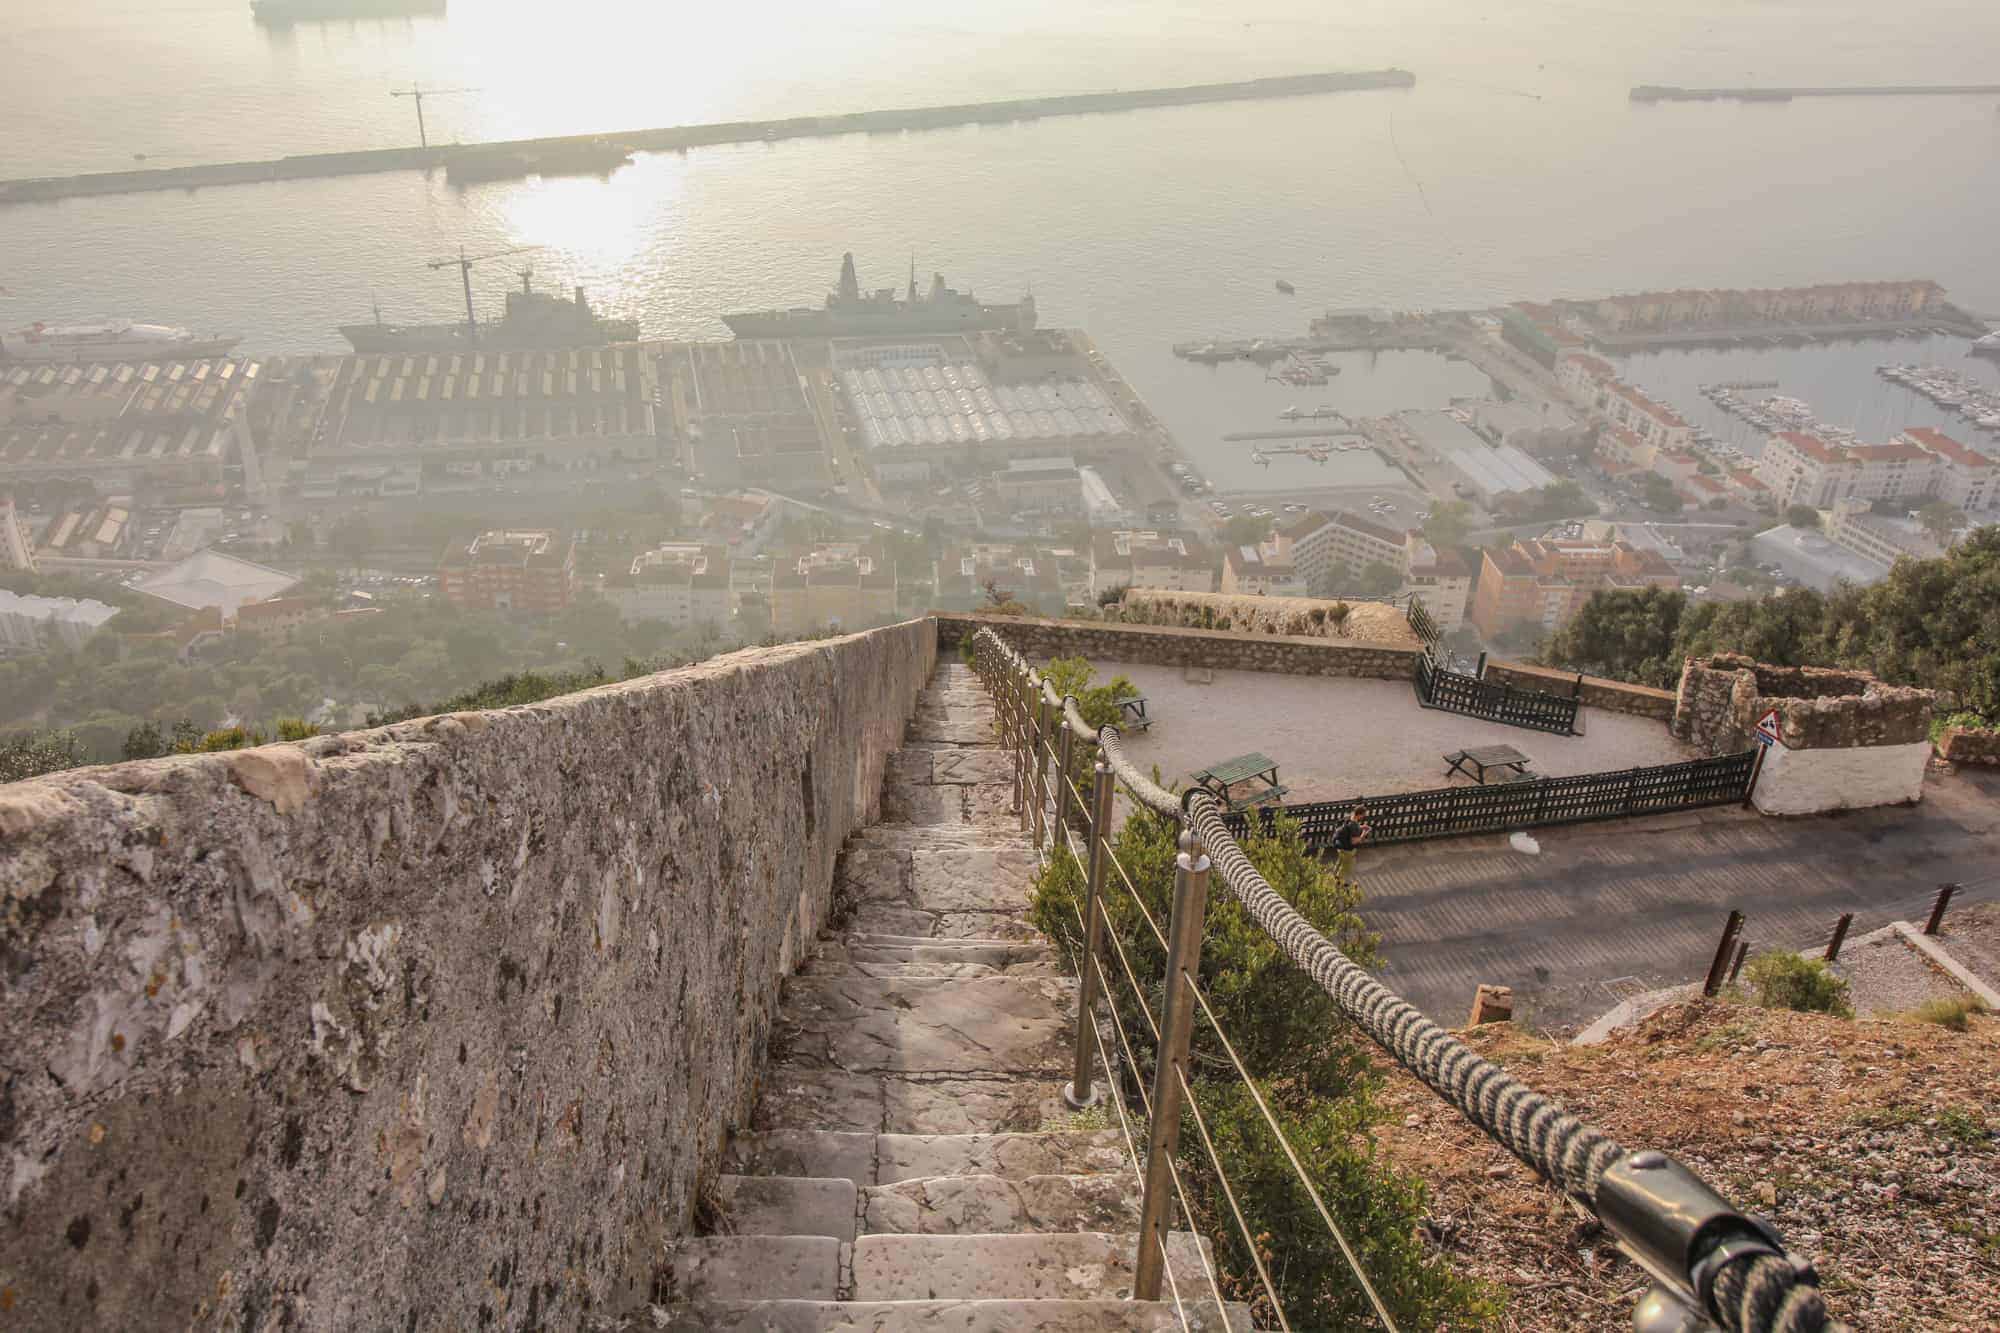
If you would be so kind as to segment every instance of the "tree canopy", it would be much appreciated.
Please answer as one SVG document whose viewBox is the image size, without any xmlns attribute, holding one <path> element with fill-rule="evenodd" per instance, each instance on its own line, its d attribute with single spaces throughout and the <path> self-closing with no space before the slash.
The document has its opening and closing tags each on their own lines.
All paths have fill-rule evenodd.
<svg viewBox="0 0 2000 1333">
<path fill-rule="evenodd" d="M 1672 687 L 1685 657 L 1732 650 L 1777 665 L 1842 666 L 1866 670 L 1891 683 L 1931 687 L 1944 691 L 1952 702 L 1991 721 L 2000 719 L 2000 527 L 1979 528 L 1940 559 L 1898 561 L 1884 580 L 1864 588 L 1844 584 L 1828 595 L 1800 588 L 1740 603 L 1690 602 L 1685 594 L 1652 589 L 1596 593 L 1570 623 L 1548 640 L 1541 657 L 1550 664 L 1650 685 Z"/>
</svg>

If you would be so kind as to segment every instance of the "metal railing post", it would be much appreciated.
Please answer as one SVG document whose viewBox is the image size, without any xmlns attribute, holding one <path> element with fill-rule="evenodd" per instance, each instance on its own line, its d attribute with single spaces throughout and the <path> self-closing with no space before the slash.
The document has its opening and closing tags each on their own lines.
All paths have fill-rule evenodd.
<svg viewBox="0 0 2000 1333">
<path fill-rule="evenodd" d="M 1060 731 L 1057 766 L 1058 775 L 1054 805 L 1055 811 L 1055 837 L 1060 841 L 1067 826 L 1068 810 L 1073 779 L 1073 767 L 1075 736 L 1067 721 L 1067 707 L 1060 707 L 1055 710 L 1055 722 Z M 1065 706 L 1071 697 L 1065 696 Z"/>
<path fill-rule="evenodd" d="M 1078 1016 L 1074 1049 L 1073 1078 L 1064 1092 L 1065 1103 L 1078 1111 L 1095 1104 L 1099 1098 L 1094 1083 L 1094 1008 L 1097 1001 L 1097 967 L 1102 947 L 1103 926 L 1101 896 L 1108 850 L 1108 834 L 1116 783 L 1110 767 L 1100 754 L 1095 764 L 1089 831 L 1083 950 L 1080 969 Z"/>
<path fill-rule="evenodd" d="M 1941 885 L 1935 897 L 1922 933 L 1927 936 L 1939 935 L 1944 914 L 1958 887 L 1957 883 L 1946 883 Z"/>
<path fill-rule="evenodd" d="M 1854 914 L 1850 912 L 1841 914 L 1836 923 L 1824 951 L 1823 958 L 1826 962 L 1836 961 L 1853 920 Z"/>
<path fill-rule="evenodd" d="M 1172 1163 L 1177 1152 L 1182 1104 L 1179 1071 L 1185 1071 L 1191 1034 L 1193 1001 L 1190 979 L 1199 968 L 1210 862 L 1197 837 L 1184 831 L 1176 863 L 1175 886 L 1160 1033 L 1151 1104 L 1152 1109 L 1135 1270 L 1135 1300 L 1159 1300 L 1165 1268 L 1164 1244 L 1173 1189 Z"/>
<path fill-rule="evenodd" d="M 1049 766 L 1044 752 L 1051 732 L 1050 710 L 1040 681 L 1031 679 L 1034 695 L 1035 730 L 1030 772 L 1031 776 L 1030 794 L 1033 803 L 1032 826 L 1034 844 L 1038 851 L 1044 846 L 1047 829 L 1047 811 Z"/>
<path fill-rule="evenodd" d="M 1729 914 L 1703 987 L 1703 996 L 1713 998 L 1721 988 L 1734 945 L 1741 932 L 1745 919 L 1742 911 L 1732 910 Z"/>
<path fill-rule="evenodd" d="M 1016 775 L 1014 797 L 1014 811 L 1019 816 L 1024 831 L 1030 826 L 1031 818 L 1028 799 L 1030 764 L 1034 739 L 1034 714 L 1029 703 L 1030 673 L 1024 671 L 1017 676 L 1014 683 L 1015 704 L 1019 723 L 1018 742 L 1015 754 Z"/>
</svg>

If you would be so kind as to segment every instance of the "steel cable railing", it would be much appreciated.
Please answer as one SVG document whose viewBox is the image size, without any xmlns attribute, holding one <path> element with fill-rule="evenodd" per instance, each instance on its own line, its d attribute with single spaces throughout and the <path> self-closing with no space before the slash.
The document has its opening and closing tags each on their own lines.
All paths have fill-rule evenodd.
<svg viewBox="0 0 2000 1333">
<path fill-rule="evenodd" d="M 1494 1139 L 1606 1225 L 1621 1247 L 1656 1279 L 1639 1314 L 1663 1319 L 1672 1308 L 1744 1333 L 1809 1333 L 1832 1328 L 1812 1268 L 1788 1255 L 1769 1224 L 1737 1212 L 1693 1173 L 1659 1152 L 1629 1150 L 1479 1055 L 1356 965 L 1268 885 L 1231 836 L 1212 797 L 1198 791 L 1178 797 L 1149 780 L 1123 752 L 1116 726 L 1091 731 L 1072 699 L 1065 699 L 991 628 L 975 638 L 975 661 L 996 699 L 1017 689 L 1036 706 L 1014 710 L 1012 740 L 1033 755 L 1034 783 L 1045 792 L 1052 767 L 1082 806 L 1069 769 L 1075 739 L 1097 746 L 1100 788 L 1123 786 L 1140 805 L 1185 829 L 1173 922 L 1163 936 L 1147 916 L 1169 957 L 1168 1002 L 1160 1020 L 1159 1080 L 1146 1112 L 1155 1122 L 1149 1157 L 1177 1136 L 1161 1129 L 1157 1108 L 1177 1124 L 1189 1019 L 1193 973 L 1176 954 L 1199 950 L 1201 904 L 1210 861 L 1244 910 L 1368 1037 Z M 1092 819 L 1087 913 L 1080 913 L 1087 942 L 1101 921 L 1096 850 L 1109 841 L 1107 790 Z M 1372 1298 L 1376 1295 L 1287 1142 L 1288 1157 Z M 1149 1163 L 1147 1216 L 1164 1216 L 1160 1176 Z M 1191 930 L 1182 917 L 1184 880 L 1196 863 Z M 1203 996 L 1200 1003 L 1233 1058 L 1234 1050 Z M 1088 1072 L 1080 1061 L 1073 1091 L 1088 1095 Z M 1119 947 L 1121 962 L 1143 1010 L 1137 978 Z M 1044 833 L 1039 803 L 1032 822 L 1038 848 Z M 1136 887 L 1119 865 L 1127 889 L 1144 912 Z M 1054 817 L 1067 820 L 1059 784 Z M 1232 1058 L 1237 1074 L 1257 1093 L 1240 1061 Z M 1277 1122 L 1255 1096 L 1274 1132 Z"/>
</svg>

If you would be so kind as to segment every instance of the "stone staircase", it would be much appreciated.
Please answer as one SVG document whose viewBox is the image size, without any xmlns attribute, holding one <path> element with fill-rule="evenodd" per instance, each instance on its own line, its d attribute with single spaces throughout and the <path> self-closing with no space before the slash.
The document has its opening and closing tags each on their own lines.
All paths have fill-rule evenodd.
<svg viewBox="0 0 2000 1333">
<path fill-rule="evenodd" d="M 665 1329 L 988 1333 L 1250 1328 L 1242 1306 L 1217 1309 L 1193 1235 L 1176 1233 L 1167 1246 L 1180 1303 L 1131 1301 L 1140 1189 L 1116 1118 L 1071 1116 L 1063 1102 L 1074 1025 L 1075 984 L 1025 917 L 1036 856 L 1011 807 L 1011 758 L 994 744 L 992 707 L 970 668 L 947 660 L 925 692 L 886 777 L 881 821 L 850 838 L 838 876 L 836 922 L 786 988 L 752 1131 L 734 1141 L 717 1188 L 713 1234 L 680 1241 L 669 1256 L 652 1326 Z"/>
</svg>

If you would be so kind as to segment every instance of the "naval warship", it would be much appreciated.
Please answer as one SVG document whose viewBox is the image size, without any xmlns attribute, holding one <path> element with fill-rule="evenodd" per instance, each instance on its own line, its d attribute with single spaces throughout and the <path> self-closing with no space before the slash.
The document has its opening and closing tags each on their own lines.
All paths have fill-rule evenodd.
<svg viewBox="0 0 2000 1333">
<path fill-rule="evenodd" d="M 907 297 L 900 299 L 892 287 L 864 294 L 859 287 L 852 252 L 844 255 L 837 288 L 827 296 L 822 306 L 723 315 L 723 320 L 738 338 L 763 338 L 930 335 L 996 329 L 1026 331 L 1035 327 L 1036 313 L 1031 294 L 1017 304 L 982 305 L 970 292 L 960 292 L 945 286 L 942 274 L 934 274 L 929 292 L 919 296 L 913 263 Z"/>
</svg>

